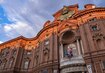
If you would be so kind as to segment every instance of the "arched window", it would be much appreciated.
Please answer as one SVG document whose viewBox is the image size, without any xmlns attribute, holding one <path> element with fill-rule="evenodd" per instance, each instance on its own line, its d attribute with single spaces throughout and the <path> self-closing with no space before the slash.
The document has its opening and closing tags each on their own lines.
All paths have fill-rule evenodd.
<svg viewBox="0 0 105 73">
<path fill-rule="evenodd" d="M 24 62 L 24 69 L 28 69 L 29 68 L 30 60 L 28 59 L 27 58 Z"/>
</svg>

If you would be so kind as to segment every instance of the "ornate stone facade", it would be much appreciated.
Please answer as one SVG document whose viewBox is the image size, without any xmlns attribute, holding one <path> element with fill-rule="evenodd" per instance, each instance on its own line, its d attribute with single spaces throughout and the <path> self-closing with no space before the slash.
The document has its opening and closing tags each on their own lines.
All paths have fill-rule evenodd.
<svg viewBox="0 0 105 73">
<path fill-rule="evenodd" d="M 103 7 L 97 7 L 93 4 L 88 4 L 84 6 L 86 8 L 82 10 L 79 10 L 78 8 L 78 4 L 74 5 L 66 6 L 60 10 L 53 15 L 54 17 L 54 21 L 50 22 L 51 21 L 47 21 L 44 25 L 42 29 L 36 36 L 37 37 L 30 38 L 26 38 L 22 36 L 16 38 L 6 42 L 0 44 L 0 73 L 105 73 L 105 27 L 105 8 Z"/>
</svg>

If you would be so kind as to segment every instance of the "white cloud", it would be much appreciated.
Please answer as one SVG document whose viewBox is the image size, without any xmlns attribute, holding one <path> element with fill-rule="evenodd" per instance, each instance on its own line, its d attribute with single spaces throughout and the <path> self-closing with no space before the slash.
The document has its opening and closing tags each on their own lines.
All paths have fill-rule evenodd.
<svg viewBox="0 0 105 73">
<path fill-rule="evenodd" d="M 7 25 L 5 27 L 4 25 L 5 32 L 7 32 L 11 30 L 13 28 L 11 26 Z"/>
<path fill-rule="evenodd" d="M 0 44 L 4 42 L 0 41 Z"/>
<path fill-rule="evenodd" d="M 12 38 L 16 37 L 20 35 L 22 35 L 26 37 L 30 37 L 34 36 L 36 32 L 34 30 L 31 26 L 23 22 L 18 21 L 18 22 L 11 24 L 7 24 L 4 26 L 4 30 L 7 36 Z"/>
<path fill-rule="evenodd" d="M 14 22 L 16 23 L 10 24 L 6 24 L 4 27 L 5 34 L 10 37 L 18 37 L 16 36 L 22 35 L 26 37 L 34 37 L 43 26 L 44 22 L 48 20 L 52 20 L 53 19 L 52 14 L 54 13 L 63 7 L 63 5 L 67 5 L 79 3 L 77 4 L 82 5 L 78 7 L 82 7 L 81 6 L 83 7 L 83 4 L 90 3 L 96 0 L 91 1 L 93 0 L 85 0 L 87 1 L 81 0 L 57 0 L 59 1 L 55 0 L 0 0 L 0 3 L 3 7 L 9 20 Z M 101 3 L 98 1 L 104 2 L 104 0 L 99 0 L 96 2 Z M 98 4 L 95 2 L 94 2 L 94 3 Z"/>
<path fill-rule="evenodd" d="M 4 1 L 5 0 L 0 0 L 0 3 L 3 3 Z"/>
</svg>

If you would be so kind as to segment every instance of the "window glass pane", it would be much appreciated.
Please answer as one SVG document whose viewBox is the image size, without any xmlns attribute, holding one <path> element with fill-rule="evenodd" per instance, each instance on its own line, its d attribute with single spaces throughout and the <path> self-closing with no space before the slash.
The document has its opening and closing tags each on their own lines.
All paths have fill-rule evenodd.
<svg viewBox="0 0 105 73">
<path fill-rule="evenodd" d="M 95 24 L 93 27 L 92 25 L 92 30 L 95 31 L 97 30 L 97 26 Z"/>
<path fill-rule="evenodd" d="M 9 66 L 11 68 L 13 64 L 14 60 L 14 59 L 13 57 L 10 61 Z"/>
<path fill-rule="evenodd" d="M 57 73 L 57 70 L 54 70 L 53 73 Z"/>
<path fill-rule="evenodd" d="M 105 70 L 105 61 L 103 61 L 103 67 Z"/>
<path fill-rule="evenodd" d="M 64 45 L 63 49 L 64 57 L 68 56 L 67 55 L 67 45 Z"/>
<path fill-rule="evenodd" d="M 24 65 L 24 69 L 28 69 L 29 63 L 29 61 L 25 61 Z"/>
</svg>

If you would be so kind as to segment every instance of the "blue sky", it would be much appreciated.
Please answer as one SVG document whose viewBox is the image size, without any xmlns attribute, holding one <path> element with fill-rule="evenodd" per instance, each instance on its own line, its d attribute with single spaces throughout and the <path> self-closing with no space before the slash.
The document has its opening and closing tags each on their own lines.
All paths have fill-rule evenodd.
<svg viewBox="0 0 105 73">
<path fill-rule="evenodd" d="M 53 20 L 53 16 L 52 15 L 57 11 L 63 7 L 65 5 L 69 6 L 67 5 L 77 4 L 78 2 L 80 9 L 83 9 L 83 7 L 85 4 L 92 3 L 98 5 L 96 6 L 101 6 L 105 7 L 105 1 L 103 0 L 0 0 L 0 43 L 17 37 L 21 35 L 22 35 L 28 38 L 33 37 L 34 37 L 43 26 L 43 25 L 47 20 L 51 20 L 51 21 Z"/>
</svg>

